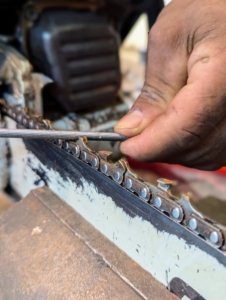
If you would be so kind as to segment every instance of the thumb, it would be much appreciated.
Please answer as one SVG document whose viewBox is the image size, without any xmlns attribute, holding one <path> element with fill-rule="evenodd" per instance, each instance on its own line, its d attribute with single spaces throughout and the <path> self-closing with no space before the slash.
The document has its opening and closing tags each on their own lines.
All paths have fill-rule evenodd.
<svg viewBox="0 0 226 300">
<path fill-rule="evenodd" d="M 162 107 L 155 103 L 152 104 L 152 103 L 144 99 L 144 96 L 141 94 L 131 109 L 126 116 L 123 117 L 115 126 L 114 130 L 118 133 L 126 136 L 131 137 L 135 136 L 139 134 L 153 121 L 166 110 Z"/>
</svg>

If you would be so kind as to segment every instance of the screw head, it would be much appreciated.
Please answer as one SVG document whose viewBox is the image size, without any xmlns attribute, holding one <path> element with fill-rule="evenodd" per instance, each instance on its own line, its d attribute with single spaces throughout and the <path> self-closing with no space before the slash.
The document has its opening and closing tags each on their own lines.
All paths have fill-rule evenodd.
<svg viewBox="0 0 226 300">
<path fill-rule="evenodd" d="M 125 185 L 127 189 L 131 189 L 133 184 L 131 179 L 126 179 Z"/>
<path fill-rule="evenodd" d="M 113 177 L 115 181 L 119 181 L 120 179 L 120 173 L 116 171 L 113 175 Z"/>
<path fill-rule="evenodd" d="M 108 171 L 108 168 L 106 164 L 103 164 L 101 168 L 101 170 L 104 174 L 105 173 Z"/>
<path fill-rule="evenodd" d="M 179 207 L 178 209 L 177 207 L 173 209 L 171 213 L 173 217 L 173 218 L 178 219 L 180 216 L 180 212 Z"/>
<path fill-rule="evenodd" d="M 87 159 L 87 155 L 86 152 L 82 151 L 81 156 L 82 159 L 85 160 Z"/>
<path fill-rule="evenodd" d="M 162 201 L 160 197 L 155 197 L 153 201 L 153 204 L 158 208 L 160 208 L 162 204 Z"/>
<path fill-rule="evenodd" d="M 148 193 L 148 192 L 147 188 L 141 188 L 140 191 L 140 195 L 142 198 L 146 198 Z"/>
<path fill-rule="evenodd" d="M 98 163 L 98 162 L 97 158 L 93 158 L 92 161 L 92 165 L 93 167 L 97 167 Z"/>
<path fill-rule="evenodd" d="M 210 233 L 209 237 L 210 241 L 214 244 L 217 244 L 219 240 L 218 233 L 214 231 Z"/>
<path fill-rule="evenodd" d="M 197 220 L 195 218 L 191 218 L 193 219 L 190 219 L 188 223 L 188 227 L 192 230 L 195 230 L 197 227 Z"/>
</svg>

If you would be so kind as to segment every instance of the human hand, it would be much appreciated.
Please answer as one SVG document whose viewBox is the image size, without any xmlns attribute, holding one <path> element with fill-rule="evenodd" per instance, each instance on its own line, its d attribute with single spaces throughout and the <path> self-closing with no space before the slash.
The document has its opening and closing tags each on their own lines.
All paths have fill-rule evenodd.
<svg viewBox="0 0 226 300">
<path fill-rule="evenodd" d="M 151 162 L 155 161 L 179 164 L 205 170 L 212 170 L 217 169 L 226 164 L 226 35 L 226 0 L 220 0 L 182 0 L 173 0 L 161 13 L 149 34 L 147 71 L 144 86 L 140 95 L 129 112 L 115 127 L 115 131 L 130 138 L 121 144 L 120 148 L 122 152 L 136 159 Z"/>
</svg>

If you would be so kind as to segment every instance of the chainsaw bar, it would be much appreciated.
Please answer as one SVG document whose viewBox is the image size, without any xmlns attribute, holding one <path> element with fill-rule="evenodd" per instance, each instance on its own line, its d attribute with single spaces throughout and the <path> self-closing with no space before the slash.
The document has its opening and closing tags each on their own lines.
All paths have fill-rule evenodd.
<svg viewBox="0 0 226 300">
<path fill-rule="evenodd" d="M 226 227 L 204 216 L 193 208 L 190 202 L 189 196 L 185 195 L 181 195 L 181 197 L 175 197 L 171 192 L 171 187 L 176 184 L 174 181 L 162 178 L 157 180 L 156 186 L 138 177 L 131 169 L 127 161 L 123 159 L 113 163 L 110 158 L 112 153 L 108 151 L 102 151 L 96 152 L 89 147 L 87 143 L 87 139 L 85 136 L 76 141 L 71 141 L 59 139 L 50 139 L 49 141 L 68 153 L 85 163 L 93 169 L 101 173 L 114 182 L 132 193 L 141 200 L 163 213 L 175 222 L 183 226 L 205 241 L 213 247 L 222 251 L 226 251 Z M 53 129 L 50 121 L 37 116 L 29 116 L 24 108 L 9 106 L 4 100 L 0 100 L 0 107 L 3 114 L 11 118 L 18 124 L 30 129 L 52 130 Z"/>
</svg>

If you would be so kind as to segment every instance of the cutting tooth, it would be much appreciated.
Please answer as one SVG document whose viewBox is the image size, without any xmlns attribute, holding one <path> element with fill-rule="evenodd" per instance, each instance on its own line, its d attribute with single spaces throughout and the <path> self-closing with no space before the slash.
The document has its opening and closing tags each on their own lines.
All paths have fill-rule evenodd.
<svg viewBox="0 0 226 300">
<path fill-rule="evenodd" d="M 121 184 L 122 183 L 124 178 L 124 174 L 126 170 L 125 165 L 123 160 L 119 160 L 119 161 L 113 163 L 110 158 L 112 154 L 112 152 L 108 151 L 100 151 L 99 150 L 98 155 L 100 159 L 100 171 L 107 176 L 111 178 L 116 182 L 119 184 Z"/>
<path fill-rule="evenodd" d="M 179 205 L 180 204 L 183 209 L 186 216 L 193 215 L 200 216 L 198 217 L 203 218 L 202 214 L 197 211 L 192 205 L 190 201 L 191 194 L 186 194 L 188 195 L 182 194 L 180 198 L 176 201 Z"/>
<path fill-rule="evenodd" d="M 45 129 L 49 130 L 53 129 L 51 121 L 47 119 L 43 119 L 42 122 L 44 125 Z"/>
<path fill-rule="evenodd" d="M 194 208 L 190 202 L 190 195 L 186 195 L 182 194 L 181 196 L 176 202 L 182 206 L 185 216 L 183 222 L 190 230 L 202 237 L 209 243 L 218 248 L 224 246 L 224 230 L 223 230 L 217 226 L 216 225 L 213 221 L 205 217 L 199 212 Z"/>
<path fill-rule="evenodd" d="M 159 178 L 157 181 L 158 185 L 158 187 L 162 190 L 166 192 L 170 192 L 171 188 L 172 187 L 177 185 L 177 182 L 175 181 L 163 178 Z"/>
</svg>

